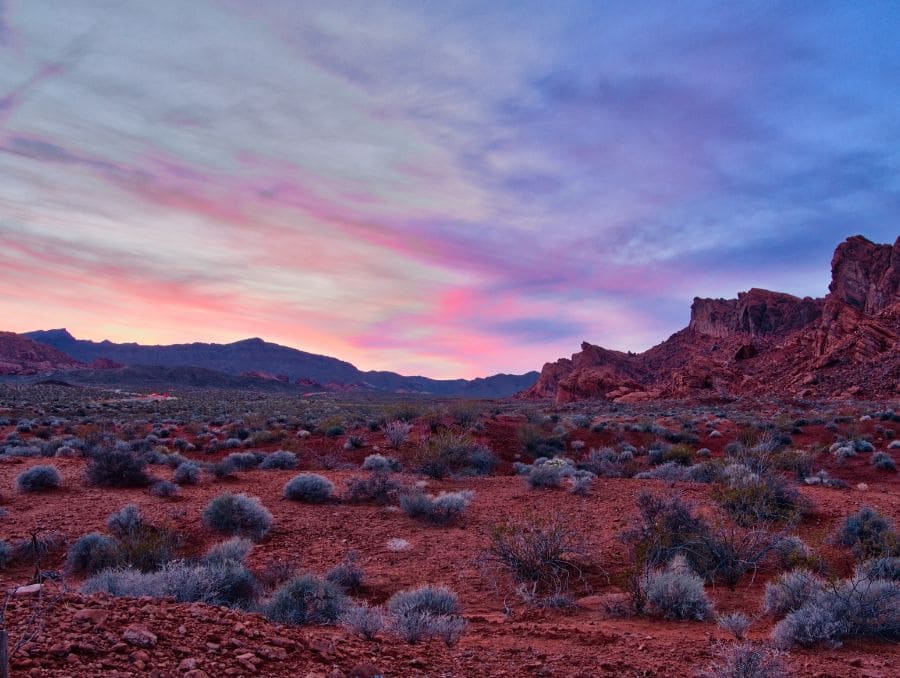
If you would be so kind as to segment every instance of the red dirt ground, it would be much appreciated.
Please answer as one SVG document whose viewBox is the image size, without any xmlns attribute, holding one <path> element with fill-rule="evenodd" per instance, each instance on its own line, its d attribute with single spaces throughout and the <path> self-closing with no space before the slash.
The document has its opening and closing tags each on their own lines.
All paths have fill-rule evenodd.
<svg viewBox="0 0 900 678">
<path fill-rule="evenodd" d="M 132 501 L 152 523 L 171 527 L 187 536 L 188 554 L 199 553 L 220 540 L 200 524 L 200 512 L 209 500 L 226 489 L 258 496 L 275 517 L 274 530 L 252 551 L 248 563 L 257 573 L 278 562 L 322 574 L 354 550 L 367 578 L 363 599 L 377 605 L 399 590 L 426 583 L 447 585 L 459 595 L 469 627 L 458 644 L 449 648 L 435 640 L 412 646 L 390 637 L 366 642 L 337 627 L 278 627 L 261 616 L 221 608 L 148 599 L 122 599 L 78 594 L 78 580 L 45 584 L 41 599 L 52 602 L 40 633 L 11 661 L 14 675 L 55 676 L 175 675 L 358 676 L 687 676 L 712 662 L 715 641 L 727 639 L 713 622 L 669 622 L 653 619 L 612 617 L 604 611 L 603 598 L 620 593 L 628 551 L 616 536 L 636 517 L 636 498 L 641 491 L 671 492 L 668 482 L 599 478 L 588 497 L 578 497 L 561 490 L 529 490 L 520 478 L 506 475 L 428 482 L 428 490 L 473 489 L 476 497 L 461 525 L 431 528 L 409 518 L 394 507 L 338 503 L 323 505 L 299 504 L 282 499 L 282 487 L 297 471 L 252 471 L 239 473 L 237 480 L 213 481 L 205 473 L 201 485 L 183 487 L 180 499 L 156 499 L 144 490 L 93 488 L 84 486 L 84 459 L 49 459 L 64 475 L 64 487 L 48 493 L 24 494 L 15 491 L 15 476 L 24 469 L 49 460 L 6 457 L 0 465 L 0 483 L 6 515 L 0 523 L 0 537 L 11 543 L 29 536 L 30 529 L 47 529 L 63 533 L 69 543 L 88 531 L 103 530 L 108 514 Z M 533 609 L 520 603 L 505 580 L 487 577 L 477 561 L 489 531 L 499 521 L 560 514 L 583 535 L 590 558 L 588 586 L 572 610 Z M 841 518 L 866 504 L 900 522 L 897 474 L 876 473 L 865 454 L 839 467 L 824 453 L 819 464 L 850 484 L 851 490 L 801 487 L 816 509 L 800 526 L 797 534 L 827 559 L 835 574 L 847 574 L 853 567 L 849 554 L 826 543 Z M 850 641 L 842 648 L 791 651 L 790 664 L 795 676 L 897 676 L 898 647 L 883 643 Z M 719 613 L 737 610 L 756 615 L 770 571 L 743 580 L 733 592 L 722 586 L 707 587 Z M 517 454 L 516 431 L 524 420 L 514 417 L 487 420 L 484 437 L 507 467 Z M 298 445 L 306 468 L 324 455 L 356 464 L 373 448 L 344 452 L 340 440 L 317 436 Z M 7 610 L 11 639 L 18 638 L 36 604 L 36 596 L 13 596 Z M 154 646 L 142 649 L 122 641 L 123 630 L 138 622 L 158 637 Z M 796 448 L 833 442 L 834 433 L 811 425 L 793 441 Z M 733 424 L 721 422 L 722 438 L 709 438 L 703 430 L 700 444 L 712 449 L 715 457 L 738 432 Z M 586 441 L 586 449 L 616 442 L 623 435 L 577 431 L 569 437 Z M 1 572 L 4 589 L 29 581 L 31 570 L 22 564 Z M 708 485 L 677 483 L 685 497 L 709 508 Z M 321 471 L 340 489 L 360 470 Z M 773 621 L 760 617 L 749 637 L 762 640 L 771 632 Z M 386 544 L 395 537 L 409 541 L 409 550 L 393 553 Z M 648 444 L 654 436 L 630 433 L 623 437 L 636 444 Z M 42 568 L 62 570 L 63 553 Z M 226 452 L 192 455 L 205 461 L 225 456 Z M 877 421 L 853 425 L 871 434 Z M 406 484 L 421 482 L 421 476 L 401 475 Z M 384 444 L 380 434 L 366 434 L 371 443 Z M 168 475 L 168 469 L 152 466 L 153 473 Z M 865 492 L 854 488 L 860 481 L 869 484 Z M 263 446 L 268 450 L 286 446 L 284 442 Z M 420 423 L 413 437 L 424 434 Z"/>
</svg>

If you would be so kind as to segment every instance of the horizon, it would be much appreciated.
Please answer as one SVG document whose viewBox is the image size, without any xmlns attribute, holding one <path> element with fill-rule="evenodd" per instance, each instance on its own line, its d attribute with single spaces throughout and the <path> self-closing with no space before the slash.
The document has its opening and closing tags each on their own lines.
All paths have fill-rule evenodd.
<svg viewBox="0 0 900 678">
<path fill-rule="evenodd" d="M 582 341 L 622 351 L 642 352 L 687 325 L 693 297 L 731 298 L 753 286 L 811 298 L 827 294 L 832 251 L 852 234 L 891 244 L 900 230 L 900 86 L 900 10 L 890 3 L 760 3 L 752 7 L 693 2 L 690 11 L 651 1 L 637 14 L 627 4 L 596 7 L 593 2 L 521 3 L 279 3 L 253 8 L 237 3 L 46 3 L 0 1 L 0 310 L 7 331 L 65 328 L 77 338 L 146 344 L 227 343 L 254 338 L 344 360 L 359 368 L 444 379 L 526 373 L 577 351 Z"/>
</svg>

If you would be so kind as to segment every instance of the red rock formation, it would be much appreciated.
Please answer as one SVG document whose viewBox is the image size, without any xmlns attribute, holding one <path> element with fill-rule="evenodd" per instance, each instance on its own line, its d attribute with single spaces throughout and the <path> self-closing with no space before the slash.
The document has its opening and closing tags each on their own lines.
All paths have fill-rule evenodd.
<svg viewBox="0 0 900 678">
<path fill-rule="evenodd" d="M 10 332 L 0 332 L 0 375 L 31 375 L 61 369 L 80 367 L 80 363 L 64 353 L 53 348 L 34 341 L 26 337 Z"/>
<path fill-rule="evenodd" d="M 562 403 L 585 399 L 607 399 L 623 403 L 656 398 L 711 397 L 731 399 L 746 395 L 841 397 L 882 397 L 900 394 L 900 238 L 892 245 L 878 245 L 856 235 L 837 247 L 832 263 L 832 281 L 825 299 L 799 298 L 791 295 L 754 288 L 732 300 L 695 298 L 688 327 L 641 354 L 626 354 L 583 343 L 580 353 L 545 365 L 535 386 L 519 395 L 526 398 L 553 398 Z"/>
</svg>

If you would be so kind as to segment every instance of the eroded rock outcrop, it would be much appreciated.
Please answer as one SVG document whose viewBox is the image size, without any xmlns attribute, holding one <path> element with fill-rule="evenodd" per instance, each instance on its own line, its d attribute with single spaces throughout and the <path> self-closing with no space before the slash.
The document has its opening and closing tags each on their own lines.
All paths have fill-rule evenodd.
<svg viewBox="0 0 900 678">
<path fill-rule="evenodd" d="M 737 299 L 694 299 L 689 326 L 642 354 L 621 353 L 583 342 L 580 353 L 545 365 L 535 386 L 519 395 L 528 398 L 553 398 L 562 403 L 591 398 L 631 403 L 654 398 L 708 397 L 731 399 L 747 395 L 772 395 L 782 397 L 888 397 L 900 394 L 900 237 L 893 245 L 873 243 L 862 236 L 853 236 L 837 247 L 832 262 L 832 281 L 825 299 L 801 298 L 792 295 L 755 288 L 738 294 Z"/>
</svg>

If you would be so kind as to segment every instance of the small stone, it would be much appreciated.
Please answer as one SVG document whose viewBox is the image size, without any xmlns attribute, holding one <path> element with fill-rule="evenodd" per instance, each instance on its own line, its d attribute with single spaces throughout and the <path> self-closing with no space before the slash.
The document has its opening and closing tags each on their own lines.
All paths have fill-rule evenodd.
<svg viewBox="0 0 900 678">
<path fill-rule="evenodd" d="M 145 627 L 138 625 L 131 625 L 123 632 L 122 639 L 127 642 L 138 647 L 152 647 L 156 645 L 157 641 L 157 636 L 151 632 Z"/>
<path fill-rule="evenodd" d="M 13 593 L 14 596 L 18 596 L 33 595 L 38 593 L 42 590 L 43 586 L 41 583 L 31 584 L 32 585 L 21 586 L 16 588 Z"/>
<path fill-rule="evenodd" d="M 109 617 L 110 612 L 107 610 L 96 608 L 87 608 L 79 610 L 75 613 L 74 618 L 77 621 L 85 621 L 93 625 L 101 625 L 105 623 Z"/>
</svg>

